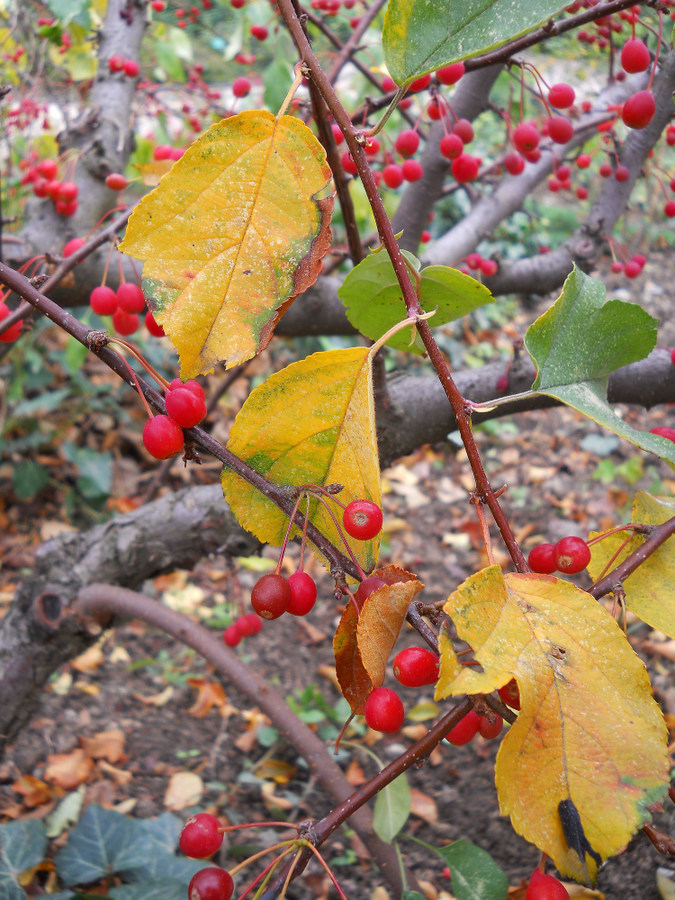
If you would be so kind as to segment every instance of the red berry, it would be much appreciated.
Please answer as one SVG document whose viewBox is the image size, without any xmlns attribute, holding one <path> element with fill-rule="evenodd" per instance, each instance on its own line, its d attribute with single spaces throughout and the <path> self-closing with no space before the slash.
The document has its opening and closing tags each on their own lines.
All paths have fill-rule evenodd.
<svg viewBox="0 0 675 900">
<path fill-rule="evenodd" d="M 553 116 L 548 121 L 548 134 L 554 142 L 562 144 L 566 143 L 572 138 L 574 131 L 573 126 L 570 120 L 563 116 Z"/>
<path fill-rule="evenodd" d="M 624 273 L 628 279 L 633 279 L 640 275 L 642 271 L 642 267 L 634 260 L 629 260 L 624 266 Z"/>
<path fill-rule="evenodd" d="M 640 39 L 632 38 L 627 41 L 623 47 L 621 53 L 621 64 L 623 69 L 629 73 L 636 73 L 646 71 L 650 63 L 650 53 L 644 42 Z"/>
<path fill-rule="evenodd" d="M 406 159 L 401 167 L 402 174 L 404 179 L 409 182 L 415 182 L 422 178 L 424 171 L 422 165 L 417 160 L 411 159 Z"/>
<path fill-rule="evenodd" d="M 577 187 L 575 192 L 578 199 L 583 200 L 587 199 L 588 195 L 588 190 L 585 186 L 581 185 Z"/>
<path fill-rule="evenodd" d="M 112 320 L 113 328 L 118 334 L 126 336 L 130 335 L 136 332 L 139 326 L 139 318 L 137 315 L 128 313 L 118 307 L 113 313 Z"/>
<path fill-rule="evenodd" d="M 421 233 L 420 238 L 420 242 L 423 243 L 428 243 L 431 239 L 431 233 L 427 230 L 425 230 Z"/>
<path fill-rule="evenodd" d="M 671 200 L 665 204 L 664 209 L 664 213 L 666 217 L 671 218 L 675 217 L 675 201 Z"/>
<path fill-rule="evenodd" d="M 258 25 L 254 25 L 250 27 L 250 32 L 253 37 L 260 41 L 265 41 L 267 38 L 269 33 L 267 28 L 264 26 Z"/>
<path fill-rule="evenodd" d="M 129 182 L 123 174 L 119 173 L 110 173 L 106 178 L 105 183 L 108 188 L 115 191 L 120 191 L 127 187 Z"/>
<path fill-rule="evenodd" d="M 288 584 L 290 589 L 291 597 L 288 605 L 287 612 L 296 616 L 303 616 L 308 614 L 314 606 L 317 596 L 317 587 L 312 577 L 303 571 L 297 571 L 288 577 Z"/>
<path fill-rule="evenodd" d="M 524 170 L 525 162 L 522 156 L 519 153 L 511 151 L 504 158 L 504 166 L 508 173 L 512 175 L 518 175 Z"/>
<path fill-rule="evenodd" d="M 643 90 L 632 95 L 625 103 L 622 110 L 622 121 L 629 127 L 635 129 L 643 129 L 649 124 L 655 112 L 656 106 L 654 97 L 651 91 Z"/>
<path fill-rule="evenodd" d="M 481 717 L 473 708 L 446 734 L 446 740 L 456 746 L 461 746 L 470 742 L 478 731 Z"/>
<path fill-rule="evenodd" d="M 469 269 L 474 270 L 479 269 L 482 263 L 482 256 L 478 253 L 472 253 L 467 255 L 466 260 L 467 265 Z"/>
<path fill-rule="evenodd" d="M 588 168 L 590 166 L 592 159 L 590 155 L 581 153 L 576 160 L 576 164 L 579 168 L 584 169 Z"/>
<path fill-rule="evenodd" d="M 477 177 L 479 169 L 478 161 L 467 153 L 463 153 L 451 162 L 451 171 L 453 176 L 457 182 L 461 184 L 469 182 L 473 180 Z"/>
<path fill-rule="evenodd" d="M 366 722 L 369 727 L 380 732 L 391 733 L 398 731 L 401 727 L 405 717 L 405 713 L 402 701 L 396 692 L 388 688 L 380 687 L 374 689 L 369 695 L 366 701 L 364 713 Z"/>
<path fill-rule="evenodd" d="M 58 165 L 56 161 L 52 159 L 46 159 L 37 164 L 37 170 L 47 181 L 51 181 L 56 178 L 58 171 Z"/>
<path fill-rule="evenodd" d="M 625 165 L 618 165 L 614 173 L 614 177 L 617 182 L 624 182 L 628 180 L 630 176 L 630 173 L 628 169 Z"/>
<path fill-rule="evenodd" d="M 165 8 L 165 4 L 164 0 L 152 0 L 151 5 L 153 10 L 157 12 L 162 12 Z"/>
<path fill-rule="evenodd" d="M 464 148 L 464 143 L 460 136 L 454 133 L 447 134 L 441 139 L 439 147 L 441 154 L 448 159 L 454 159 L 461 155 Z"/>
<path fill-rule="evenodd" d="M 502 374 L 497 380 L 496 385 L 496 389 L 498 393 L 502 394 L 506 393 L 509 389 L 509 379 L 508 374 Z"/>
<path fill-rule="evenodd" d="M 367 500 L 355 500 L 348 504 L 343 513 L 343 520 L 344 528 L 350 536 L 363 541 L 373 539 L 382 530 L 383 516 L 381 508 L 374 502 Z"/>
<path fill-rule="evenodd" d="M 436 71 L 436 77 L 441 84 L 447 85 L 451 85 L 459 81 L 464 74 L 465 70 L 465 66 L 463 62 L 457 62 L 444 67 Z"/>
<path fill-rule="evenodd" d="M 387 76 L 382 79 L 381 84 L 382 90 L 386 93 L 396 90 L 396 84 L 392 78 Z"/>
<path fill-rule="evenodd" d="M 496 274 L 498 269 L 498 265 L 496 261 L 491 259 L 483 259 L 480 266 L 482 274 L 486 277 L 492 277 Z"/>
<path fill-rule="evenodd" d="M 262 623 L 263 621 L 256 613 L 252 612 L 243 616 L 238 620 L 241 633 L 246 637 L 258 634 L 262 628 Z"/>
<path fill-rule="evenodd" d="M 70 217 L 74 215 L 78 207 L 77 201 L 66 201 L 62 199 L 57 199 L 55 203 L 55 209 L 58 214 L 64 217 Z"/>
<path fill-rule="evenodd" d="M 675 429 L 669 427 L 663 426 L 659 426 L 650 430 L 650 433 L 658 435 L 668 439 L 669 440 L 675 442 Z"/>
<path fill-rule="evenodd" d="M 163 160 L 170 159 L 172 155 L 173 149 L 170 145 L 160 145 L 155 146 L 153 153 L 153 157 L 155 161 L 159 161 Z"/>
<path fill-rule="evenodd" d="M 503 720 L 501 716 L 493 712 L 493 722 L 486 716 L 481 715 L 478 727 L 478 730 L 482 737 L 488 740 L 491 740 L 498 736 L 501 732 L 503 727 Z"/>
<path fill-rule="evenodd" d="M 85 238 L 73 238 L 64 245 L 62 252 L 62 257 L 67 258 L 73 254 L 82 247 L 85 243 Z"/>
<path fill-rule="evenodd" d="M 521 707 L 520 702 L 519 688 L 514 678 L 510 682 L 498 689 L 498 693 L 502 701 L 508 706 L 516 710 L 520 710 Z"/>
<path fill-rule="evenodd" d="M 331 130 L 332 130 L 336 145 L 340 145 L 344 140 L 344 136 L 340 128 L 337 124 L 333 123 L 331 126 Z"/>
<path fill-rule="evenodd" d="M 554 549 L 555 545 L 551 543 L 542 543 L 532 548 L 528 557 L 528 563 L 533 572 L 541 574 L 550 574 L 556 571 L 557 565 L 554 556 Z"/>
<path fill-rule="evenodd" d="M 415 80 L 409 85 L 408 90 L 409 92 L 413 93 L 421 91 L 427 88 L 431 81 L 431 74 L 426 74 Z"/>
<path fill-rule="evenodd" d="M 251 604 L 255 612 L 262 618 L 271 620 L 280 617 L 288 608 L 291 598 L 291 591 L 286 579 L 278 573 L 264 575 L 255 585 L 251 594 Z"/>
<path fill-rule="evenodd" d="M 418 687 L 434 683 L 438 680 L 439 664 L 439 658 L 434 652 L 422 647 L 411 647 L 398 652 L 393 661 L 393 672 L 396 679 L 403 685 L 407 687 Z"/>
<path fill-rule="evenodd" d="M 74 201 L 78 197 L 79 190 L 78 186 L 73 182 L 62 182 L 60 186 L 58 194 L 59 198 L 67 203 Z"/>
<path fill-rule="evenodd" d="M 33 183 L 33 191 L 34 195 L 40 198 L 45 198 L 48 194 L 48 186 L 49 182 L 43 178 L 37 178 Z"/>
<path fill-rule="evenodd" d="M 551 106 L 557 109 L 569 108 L 573 105 L 575 98 L 575 91 L 568 83 L 559 83 L 552 86 L 548 94 L 548 101 Z"/>
<path fill-rule="evenodd" d="M 375 137 L 367 138 L 364 148 L 364 152 L 369 156 L 375 156 L 379 153 L 380 149 L 380 144 L 379 140 Z"/>
<path fill-rule="evenodd" d="M 598 171 L 601 177 L 605 178 L 609 177 L 612 173 L 612 169 L 611 165 L 607 162 L 601 164 Z"/>
<path fill-rule="evenodd" d="M 150 334 L 156 337 L 161 337 L 165 335 L 165 332 L 162 326 L 157 323 L 151 311 L 149 309 L 145 314 L 144 322 L 146 327 Z"/>
<path fill-rule="evenodd" d="M 168 415 L 156 415 L 145 424 L 142 437 L 144 445 L 150 454 L 157 459 L 165 459 L 175 455 L 183 449 L 184 443 L 184 438 L 182 430 Z"/>
<path fill-rule="evenodd" d="M 226 870 L 216 867 L 205 867 L 196 872 L 189 883 L 187 897 L 191 900 L 230 900 L 234 890 L 234 883 L 232 878 Z"/>
<path fill-rule="evenodd" d="M 136 284 L 132 282 L 125 282 L 120 284 L 117 290 L 117 301 L 119 306 L 124 312 L 131 313 L 137 313 L 143 311 L 145 307 L 145 297 L 141 288 Z"/>
<path fill-rule="evenodd" d="M 223 631 L 223 640 L 226 645 L 230 647 L 236 647 L 240 642 L 243 636 L 237 623 L 232 623 Z"/>
<path fill-rule="evenodd" d="M 567 574 L 575 574 L 585 569 L 591 557 L 591 551 L 587 544 L 582 538 L 574 536 L 568 536 L 557 542 L 553 551 L 557 569 Z"/>
<path fill-rule="evenodd" d="M 140 69 L 138 63 L 134 60 L 126 59 L 123 64 L 123 69 L 124 73 L 127 77 L 131 77 L 135 78 L 139 75 Z"/>
<path fill-rule="evenodd" d="M 205 858 L 210 856 L 220 848 L 223 840 L 223 835 L 220 831 L 221 825 L 216 817 L 208 813 L 199 813 L 187 819 L 185 823 L 179 839 L 180 850 L 187 856 L 194 858 Z"/>
<path fill-rule="evenodd" d="M 99 315 L 111 315 L 117 310 L 117 298 L 115 292 L 110 288 L 106 286 L 98 286 L 91 291 L 90 298 L 90 305 L 93 311 Z"/>
<path fill-rule="evenodd" d="M 204 401 L 205 399 L 205 392 L 199 383 L 192 379 L 185 382 L 182 382 L 180 378 L 176 378 L 171 381 L 169 385 L 169 392 L 181 388 L 188 389 L 194 393 Z"/>
<path fill-rule="evenodd" d="M 401 166 L 394 164 L 388 164 L 382 171 L 382 178 L 387 187 L 394 189 L 400 187 L 404 180 L 403 174 Z"/>
<path fill-rule="evenodd" d="M 455 123 L 452 130 L 454 134 L 460 137 L 464 144 L 467 144 L 472 142 L 474 138 L 474 130 L 470 121 L 466 119 L 458 119 Z"/>
<path fill-rule="evenodd" d="M 123 57 L 118 56 L 114 56 L 109 59 L 109 70 L 112 72 L 117 72 L 122 70 L 124 66 L 125 61 Z"/>
<path fill-rule="evenodd" d="M 386 585 L 385 581 L 377 576 L 373 576 L 371 575 L 364 579 L 359 585 L 354 594 L 354 596 L 360 609 L 368 597 L 382 586 Z"/>
<path fill-rule="evenodd" d="M 191 428 L 200 423 L 205 417 L 207 412 L 205 402 L 191 390 L 182 387 L 169 391 L 166 395 L 166 403 L 167 413 L 183 428 Z"/>
<path fill-rule="evenodd" d="M 237 78 L 236 78 L 232 85 L 232 91 L 235 97 L 239 98 L 243 98 L 250 92 L 251 84 L 248 78 L 242 76 Z"/>
<path fill-rule="evenodd" d="M 9 344 L 14 342 L 19 336 L 23 326 L 23 321 L 19 320 L 0 335 L 0 342 Z M 10 315 L 12 311 L 9 308 L 4 302 L 0 302 L 0 322 L 1 322 Z"/>
<path fill-rule="evenodd" d="M 341 157 L 341 163 L 344 170 L 347 174 L 356 175 L 358 171 L 356 164 L 351 155 L 347 150 Z"/>
<path fill-rule="evenodd" d="M 513 132 L 512 139 L 515 146 L 522 154 L 535 149 L 538 145 L 540 137 L 539 133 L 536 127 L 530 123 L 520 123 Z"/>
<path fill-rule="evenodd" d="M 395 148 L 402 157 L 410 157 L 418 150 L 420 141 L 419 135 L 413 130 L 404 130 L 398 134 L 395 144 Z"/>
<path fill-rule="evenodd" d="M 536 869 L 531 876 L 525 896 L 525 900 L 569 900 L 569 894 L 563 884 L 555 878 Z"/>
<path fill-rule="evenodd" d="M 623 263 L 619 260 L 614 260 L 610 267 L 611 272 L 615 273 L 619 273 L 623 272 L 623 267 L 624 269 Z"/>
</svg>

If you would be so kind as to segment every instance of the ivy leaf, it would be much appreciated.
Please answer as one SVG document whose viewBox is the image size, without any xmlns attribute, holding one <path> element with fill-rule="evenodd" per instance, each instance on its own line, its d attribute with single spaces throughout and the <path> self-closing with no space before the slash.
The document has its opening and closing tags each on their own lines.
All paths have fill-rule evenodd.
<svg viewBox="0 0 675 900">
<path fill-rule="evenodd" d="M 373 829 L 380 839 L 387 843 L 391 843 L 406 823 L 410 813 L 411 803 L 410 787 L 405 772 L 404 772 L 387 785 L 378 793 L 375 804 L 373 816 Z"/>
<path fill-rule="evenodd" d="M 381 252 L 369 255 L 350 271 L 338 290 L 338 295 L 345 306 L 348 319 L 362 334 L 375 341 L 407 315 L 399 284 L 388 255 Z M 404 256 L 415 270 L 420 273 L 420 304 L 425 312 L 437 310 L 428 324 L 436 327 L 463 316 L 485 304 L 494 302 L 494 298 L 488 289 L 470 276 L 448 266 L 430 266 L 420 270 L 421 263 L 411 252 L 403 251 Z M 388 339 L 387 345 L 395 349 L 421 354 L 425 352 L 419 337 L 411 344 L 409 330 L 402 330 Z"/>
<path fill-rule="evenodd" d="M 448 866 L 451 875 L 453 891 L 458 900 L 506 900 L 508 887 L 508 879 L 502 870 L 486 851 L 467 840 L 461 839 L 439 849 L 438 853 Z"/>
<path fill-rule="evenodd" d="M 455 0 L 390 0 L 386 13 L 383 32 L 383 46 L 386 65 L 391 76 L 397 84 L 402 85 L 421 75 L 449 64 L 493 49 L 534 29 L 562 10 L 567 5 L 557 0 L 539 0 L 535 4 L 529 0 L 464 0 L 460 3 Z"/>
<path fill-rule="evenodd" d="M 26 900 L 26 894 L 20 883 L 21 874 L 33 868 L 43 861 L 47 847 L 47 839 L 44 824 L 35 820 L 22 820 L 0 825 L 0 896 L 5 900 Z"/>
<path fill-rule="evenodd" d="M 531 325 L 525 336 L 525 345 L 538 368 L 533 390 L 556 398 L 624 438 L 675 465 L 675 444 L 665 438 L 635 429 L 619 418 L 607 401 L 608 375 L 616 369 L 646 357 L 655 346 L 658 322 L 638 305 L 618 300 L 606 301 L 604 284 L 575 268 L 566 279 L 561 294 L 551 308 Z"/>
<path fill-rule="evenodd" d="M 353 713 L 363 714 L 365 698 L 372 688 L 382 685 L 384 678 L 384 670 L 389 654 L 399 632 L 410 602 L 423 586 L 412 574 L 395 565 L 389 565 L 370 573 L 385 581 L 385 585 L 372 593 L 366 600 L 358 614 L 355 604 L 351 601 L 346 605 L 337 628 L 333 643 L 337 678 L 344 696 L 347 700 Z M 394 621 L 390 623 L 381 620 L 383 615 L 393 615 Z"/>
<path fill-rule="evenodd" d="M 447 637 L 441 636 L 441 671 L 435 698 L 459 694 L 487 693 L 516 677 L 522 709 L 501 744 L 496 763 L 496 782 L 501 812 L 510 816 L 514 829 L 552 858 L 560 873 L 580 881 L 594 881 L 600 864 L 608 857 L 621 852 L 637 829 L 652 818 L 648 806 L 661 800 L 668 787 L 667 731 L 660 709 L 652 697 L 648 674 L 613 618 L 590 595 L 570 583 L 551 576 L 504 574 L 494 565 L 470 577 L 450 596 L 443 609 L 454 620 L 459 637 L 472 647 L 483 672 L 461 666 Z"/>
<path fill-rule="evenodd" d="M 179 352 L 182 379 L 211 371 L 219 361 L 226 360 L 228 368 L 249 359 L 268 344 L 276 323 L 296 296 L 314 283 L 321 269 L 321 260 L 330 246 L 333 195 L 330 171 L 321 144 L 301 121 L 290 116 L 275 117 L 265 110 L 249 110 L 215 124 L 184 153 L 153 191 L 144 197 L 131 215 L 121 251 L 144 261 L 143 285 L 154 315 Z"/>
<path fill-rule="evenodd" d="M 627 608 L 650 626 L 670 636 L 675 638 L 675 555 L 675 538 L 671 537 L 643 562 L 637 570 L 622 581 Z M 613 569 L 644 543 L 646 536 L 623 531 L 609 536 L 591 547 L 591 560 L 587 568 L 593 580 L 598 580 L 608 566 Z M 671 498 L 655 497 L 644 491 L 640 491 L 635 496 L 631 518 L 631 522 L 652 525 L 662 524 L 675 515 L 675 501 Z M 590 538 L 598 537 L 600 533 L 592 532 Z"/>
<path fill-rule="evenodd" d="M 236 418 L 230 433 L 228 449 L 275 484 L 297 486 L 310 483 L 320 485 L 338 483 L 344 486 L 338 497 L 345 506 L 354 499 L 369 499 L 381 506 L 380 482 L 372 391 L 371 367 L 368 348 L 356 347 L 317 353 L 274 374 L 251 392 Z M 239 523 L 265 543 L 282 544 L 289 519 L 277 506 L 228 468 L 223 470 L 222 483 L 226 499 Z M 310 507 L 310 521 L 337 547 L 345 546 L 323 503 L 313 498 Z M 379 536 L 369 541 L 359 541 L 345 535 L 361 567 L 368 573 L 376 563 L 379 546 Z M 333 515 L 341 522 L 341 509 L 328 499 Z"/>
</svg>

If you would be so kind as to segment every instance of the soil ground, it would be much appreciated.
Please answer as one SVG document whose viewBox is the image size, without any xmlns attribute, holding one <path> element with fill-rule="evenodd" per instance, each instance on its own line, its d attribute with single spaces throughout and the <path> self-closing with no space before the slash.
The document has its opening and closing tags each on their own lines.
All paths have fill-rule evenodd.
<svg viewBox="0 0 675 900">
<path fill-rule="evenodd" d="M 87 800 L 129 809 L 133 816 L 153 816 L 163 812 L 170 775 L 185 770 L 198 773 L 207 787 L 199 806 L 213 806 L 236 822 L 268 818 L 276 803 L 291 821 L 324 814 L 330 806 L 291 747 L 254 727 L 262 723 L 251 702 L 224 684 L 227 702 L 200 718 L 190 713 L 197 693 L 186 677 L 212 679 L 207 665 L 163 634 L 134 622 L 106 635 L 99 654 L 80 664 L 64 666 L 45 697 L 41 713 L 21 734 L 0 767 L 0 817 L 43 816 L 54 802 L 28 810 L 12 786 L 19 775 L 44 776 L 48 754 L 71 752 L 81 737 L 116 728 L 125 734 L 124 758 L 112 770 L 94 769 L 87 783 Z M 570 410 L 559 408 L 496 421 L 479 430 L 479 440 L 493 484 L 509 484 L 503 503 L 526 551 L 537 542 L 611 526 L 625 520 L 634 491 L 641 488 L 675 494 L 675 483 L 666 464 L 650 460 L 626 443 L 614 440 Z M 386 534 L 381 562 L 394 562 L 418 573 L 430 601 L 440 600 L 486 561 L 472 508 L 465 502 L 472 482 L 464 453 L 449 445 L 423 448 L 384 473 Z M 449 893 L 451 885 L 442 875 L 443 863 L 409 838 L 416 838 L 436 846 L 465 836 L 490 853 L 506 872 L 513 887 L 529 875 L 539 859 L 538 851 L 515 834 L 508 821 L 500 816 L 494 783 L 494 760 L 498 743 L 478 740 L 463 748 L 440 747 L 428 764 L 409 773 L 417 810 L 404 829 L 401 848 L 414 875 Z M 284 617 L 241 645 L 241 655 L 289 695 L 313 684 L 331 707 L 340 697 L 326 672 L 333 663 L 331 641 L 340 611 L 332 598 L 330 582 L 317 564 L 312 571 L 320 583 L 320 600 L 306 623 Z M 245 566 L 235 574 L 216 558 L 204 561 L 192 572 L 158 578 L 146 588 L 185 608 L 222 609 L 223 600 L 245 599 L 258 574 Z M 657 900 L 656 868 L 675 868 L 640 832 L 623 854 L 609 861 L 600 874 L 598 888 L 610 900 Z M 354 838 L 343 831 L 333 838 L 326 858 L 352 864 L 335 868 L 350 900 L 370 897 L 380 879 Z M 643 303 L 663 321 L 659 346 L 675 346 L 675 323 L 669 321 L 675 278 L 663 279 L 658 260 L 648 265 L 641 287 Z M 643 655 L 664 711 L 675 715 L 674 662 L 662 654 Z M 408 745 L 422 726 L 413 724 L 404 733 L 378 740 L 371 748 L 386 762 Z M 298 898 L 333 896 L 318 868 L 310 868 L 291 896 Z M 639 428 L 671 423 L 669 409 L 644 410 L 624 409 L 625 417 Z M 351 776 L 375 772 L 373 761 L 358 749 L 350 748 Z M 635 622 L 629 632 L 635 651 L 644 654 L 643 643 L 659 639 L 647 626 Z M 659 828 L 675 836 L 675 807 L 668 802 L 656 819 Z M 406 706 L 432 700 L 432 692 L 403 691 Z M 41 515 L 37 504 L 18 504 L 17 521 Z M 231 842 L 259 848 L 268 836 L 250 833 Z M 19 572 L 4 568 L 6 599 L 10 580 Z M 409 630 L 401 636 L 401 645 L 415 641 Z M 429 822 L 431 801 L 436 805 L 437 821 Z M 495 536 L 498 561 L 508 565 Z M 521 324 L 535 316 L 523 312 Z M 231 855 L 220 861 L 231 866 Z"/>
</svg>

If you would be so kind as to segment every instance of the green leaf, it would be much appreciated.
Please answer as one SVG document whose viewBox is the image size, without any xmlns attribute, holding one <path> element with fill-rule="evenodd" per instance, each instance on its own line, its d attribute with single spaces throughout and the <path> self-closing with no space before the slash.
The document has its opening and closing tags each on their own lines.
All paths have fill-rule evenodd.
<svg viewBox="0 0 675 900">
<path fill-rule="evenodd" d="M 388 254 L 376 253 L 367 257 L 351 270 L 338 290 L 338 295 L 345 305 L 348 319 L 362 334 L 375 341 L 398 322 L 406 318 L 407 314 L 400 287 Z M 495 301 L 488 289 L 470 276 L 450 267 L 437 265 L 421 269 L 420 301 L 425 313 L 436 309 L 436 314 L 428 321 L 432 329 L 465 315 L 484 304 Z M 387 345 L 396 349 L 422 354 L 424 349 L 419 337 L 411 344 L 411 331 L 406 328 L 388 340 Z M 420 261 L 411 253 L 403 251 L 404 256 L 415 271 L 420 271 Z"/>
<path fill-rule="evenodd" d="M 507 877 L 488 853 L 465 839 L 461 839 L 437 851 L 449 867 L 452 881 L 453 890 L 458 900 L 503 900 L 507 897 L 508 883 Z"/>
<path fill-rule="evenodd" d="M 156 851 L 154 842 L 140 821 L 128 818 L 113 810 L 104 809 L 95 803 L 88 807 L 75 828 L 71 832 L 67 845 L 57 853 L 54 861 L 59 878 L 68 886 L 92 882 L 109 875 L 144 866 L 147 862 L 150 854 Z"/>
<path fill-rule="evenodd" d="M 386 13 L 383 34 L 383 45 L 385 60 L 390 74 L 397 84 L 402 85 L 423 74 L 453 62 L 491 50 L 541 25 L 566 6 L 557 0 L 462 0 L 390 0 Z"/>
<path fill-rule="evenodd" d="M 113 888 L 108 895 L 115 900 L 185 900 L 187 894 L 185 882 L 172 878 L 165 877 L 163 878 L 140 882 L 138 884 L 121 886 Z"/>
<path fill-rule="evenodd" d="M 65 457 L 79 469 L 79 476 L 77 480 L 77 488 L 85 499 L 95 500 L 109 495 L 112 483 L 112 455 L 88 448 L 80 448 L 69 442 L 64 442 L 62 449 Z"/>
<path fill-rule="evenodd" d="M 406 774 L 402 773 L 378 793 L 375 805 L 373 819 L 373 829 L 380 839 L 390 844 L 405 824 L 410 813 L 410 790 Z"/>
<path fill-rule="evenodd" d="M 425 900 L 424 896 L 421 893 L 414 891 L 407 890 L 403 892 L 401 900 Z"/>
<path fill-rule="evenodd" d="M 46 469 L 38 463 L 28 460 L 23 460 L 14 467 L 12 474 L 13 487 L 14 493 L 19 500 L 29 500 L 35 497 L 49 482 L 49 475 Z"/>
<path fill-rule="evenodd" d="M 638 305 L 618 300 L 606 300 L 604 287 L 601 282 L 586 275 L 575 267 L 565 282 L 561 295 L 551 308 L 531 325 L 525 336 L 525 346 L 535 362 L 538 373 L 532 389 L 558 399 L 639 447 L 675 464 L 675 444 L 665 438 L 635 429 L 619 418 L 607 401 L 608 375 L 616 369 L 646 357 L 655 346 L 658 322 Z"/>
<path fill-rule="evenodd" d="M 293 45 L 286 32 L 282 31 L 276 38 L 274 44 L 274 59 L 265 69 L 263 77 L 264 91 L 264 103 L 270 109 L 275 110 L 280 108 L 293 81 L 293 68 L 290 62 L 294 57 Z"/>
<path fill-rule="evenodd" d="M 68 338 L 64 354 L 64 360 L 70 374 L 75 376 L 84 363 L 89 354 L 88 348 L 72 336 Z"/>
<path fill-rule="evenodd" d="M 24 820 L 0 825 L 0 896 L 5 900 L 25 900 L 26 896 L 18 881 L 20 874 L 41 863 L 46 853 L 47 841 L 44 825 L 37 820 Z"/>
</svg>

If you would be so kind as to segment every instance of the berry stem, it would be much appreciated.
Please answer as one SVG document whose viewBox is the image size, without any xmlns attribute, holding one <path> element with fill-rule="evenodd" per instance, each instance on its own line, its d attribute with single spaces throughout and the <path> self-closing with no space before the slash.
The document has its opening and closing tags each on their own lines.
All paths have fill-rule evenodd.
<svg viewBox="0 0 675 900">
<path fill-rule="evenodd" d="M 280 574 L 281 567 L 296 515 L 301 501 L 304 495 L 303 494 L 299 494 L 289 518 L 289 522 L 286 530 L 282 544 L 276 569 L 276 574 Z M 309 513 L 309 503 L 308 506 L 308 513 L 305 519 L 303 527 L 303 538 L 306 533 L 307 523 Z"/>
<path fill-rule="evenodd" d="M 307 527 L 310 515 L 310 502 L 309 495 L 306 495 L 307 506 L 305 516 L 305 521 L 303 525 L 302 537 L 300 553 L 299 568 L 300 572 L 304 570 L 304 558 L 306 546 L 307 532 Z"/>
<path fill-rule="evenodd" d="M 127 368 L 138 392 L 149 419 L 153 419 L 154 414 L 148 403 L 142 390 L 137 376 L 127 360 L 121 356 L 119 357 Z"/>
<path fill-rule="evenodd" d="M 117 337 L 115 338 L 109 338 L 108 344 L 118 344 L 125 347 L 156 382 L 166 390 L 170 383 L 165 379 L 149 364 L 138 350 L 129 342 L 121 338 Z"/>
<path fill-rule="evenodd" d="M 344 533 L 341 526 L 337 520 L 325 499 L 323 497 L 319 497 L 320 502 L 322 502 L 332 521 L 344 545 L 353 564 L 358 570 L 361 581 L 367 577 L 365 573 L 358 562 Z"/>
</svg>

